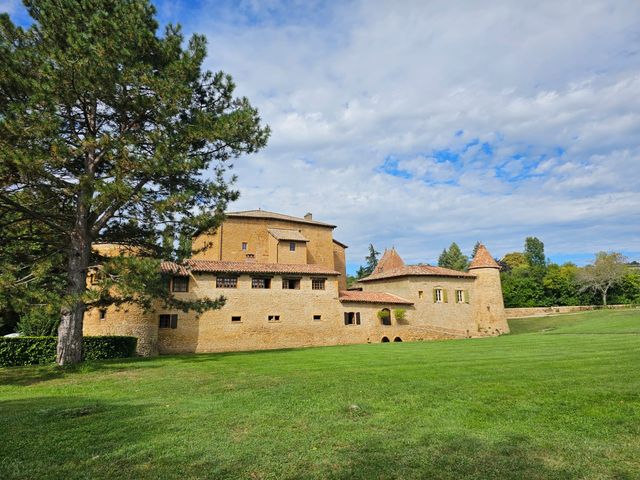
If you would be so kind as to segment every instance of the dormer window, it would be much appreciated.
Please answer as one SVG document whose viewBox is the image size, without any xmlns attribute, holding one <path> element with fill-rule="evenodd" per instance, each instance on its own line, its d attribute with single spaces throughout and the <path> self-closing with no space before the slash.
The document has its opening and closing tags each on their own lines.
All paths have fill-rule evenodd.
<svg viewBox="0 0 640 480">
<path fill-rule="evenodd" d="M 289 250 L 292 251 L 292 252 L 296 250 L 296 243 L 294 242 L 290 242 L 289 245 Z"/>
</svg>

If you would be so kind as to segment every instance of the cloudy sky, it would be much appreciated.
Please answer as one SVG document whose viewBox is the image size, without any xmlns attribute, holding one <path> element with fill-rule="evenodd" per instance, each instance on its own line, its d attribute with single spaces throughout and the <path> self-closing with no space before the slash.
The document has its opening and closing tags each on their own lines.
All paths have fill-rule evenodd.
<svg viewBox="0 0 640 480">
<path fill-rule="evenodd" d="M 394 245 L 407 262 L 436 262 L 441 250 L 455 240 L 467 253 L 479 239 L 498 257 L 522 248 L 525 236 L 538 236 L 545 244 L 547 256 L 556 261 L 588 262 L 597 250 L 616 250 L 640 261 L 640 1 L 625 1 L 353 1 L 162 1 L 156 2 L 161 22 L 180 22 L 187 33 L 204 33 L 209 40 L 208 68 L 233 74 L 239 95 L 247 95 L 273 130 L 269 145 L 258 154 L 236 160 L 235 166 L 241 197 L 232 210 L 261 208 L 299 216 L 311 211 L 316 219 L 336 224 L 335 237 L 351 247 L 347 251 L 350 271 L 362 263 L 369 243 L 381 250 Z M 23 15 L 20 5 L 4 3 L 16 19 Z"/>
</svg>

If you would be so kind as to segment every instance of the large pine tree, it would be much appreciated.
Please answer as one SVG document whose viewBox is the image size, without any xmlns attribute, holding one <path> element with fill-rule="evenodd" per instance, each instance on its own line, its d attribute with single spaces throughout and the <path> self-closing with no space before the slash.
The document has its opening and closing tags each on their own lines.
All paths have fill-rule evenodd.
<svg viewBox="0 0 640 480">
<path fill-rule="evenodd" d="M 5 13 L 0 19 L 0 211 L 35 234 L 30 240 L 39 255 L 60 255 L 65 273 L 58 346 L 58 364 L 70 364 L 81 360 L 83 316 L 88 303 L 139 300 L 147 305 L 160 291 L 155 255 L 176 256 L 170 247 L 195 229 L 212 228 L 219 223 L 228 202 L 238 197 L 225 176 L 229 160 L 265 146 L 269 133 L 246 98 L 234 98 L 234 83 L 228 75 L 201 70 L 206 53 L 206 38 L 195 34 L 186 43 L 179 26 L 168 25 L 160 37 L 154 8 L 147 0 L 30 0 L 25 3 L 34 23 L 27 29 L 16 27 Z M 92 243 L 115 242 L 135 246 L 139 257 L 116 258 L 106 264 L 101 298 L 86 288 L 87 271 L 93 263 Z M 183 307 L 205 308 L 220 305 L 213 300 Z M 21 241 L 19 236 L 4 239 L 5 244 Z"/>
</svg>

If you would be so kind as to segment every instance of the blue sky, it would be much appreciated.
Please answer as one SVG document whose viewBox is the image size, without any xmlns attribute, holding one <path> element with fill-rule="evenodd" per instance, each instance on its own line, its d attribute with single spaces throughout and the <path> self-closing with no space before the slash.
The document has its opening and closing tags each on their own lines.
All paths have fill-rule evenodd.
<svg viewBox="0 0 640 480">
<path fill-rule="evenodd" d="M 380 250 L 394 245 L 407 262 L 436 262 L 440 251 L 454 240 L 468 253 L 479 239 L 497 256 L 522 249 L 525 236 L 539 236 L 551 260 L 587 263 L 599 250 L 620 251 L 640 261 L 640 2 L 634 1 L 387 1 L 198 1 L 156 1 L 160 22 L 182 23 L 186 33 L 204 33 L 210 42 L 206 68 L 232 73 L 240 95 L 247 95 L 274 132 L 267 148 L 257 154 L 236 160 L 235 167 L 241 197 L 232 210 L 261 208 L 300 216 L 310 210 L 315 218 L 338 225 L 334 236 L 346 244 L 350 272 L 362 263 L 370 242 Z M 0 8 L 22 22 L 25 16 L 19 2 L 0 1 Z"/>
</svg>

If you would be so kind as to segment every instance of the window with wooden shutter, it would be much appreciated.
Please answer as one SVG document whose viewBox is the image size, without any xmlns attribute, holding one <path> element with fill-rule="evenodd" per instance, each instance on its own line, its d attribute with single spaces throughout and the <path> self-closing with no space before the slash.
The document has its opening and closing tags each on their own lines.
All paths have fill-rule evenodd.
<svg viewBox="0 0 640 480">
<path fill-rule="evenodd" d="M 361 324 L 361 319 L 360 312 L 356 312 L 356 324 L 359 325 Z"/>
<path fill-rule="evenodd" d="M 447 301 L 446 292 L 447 291 L 442 288 L 438 287 L 433 290 L 433 293 L 434 303 L 446 303 Z"/>
<path fill-rule="evenodd" d="M 177 328 L 178 315 L 176 314 L 172 314 L 171 316 L 171 320 L 170 322 L 172 330 Z"/>
<path fill-rule="evenodd" d="M 470 299 L 469 292 L 468 290 L 464 290 L 464 299 L 465 303 L 470 303 Z"/>
<path fill-rule="evenodd" d="M 349 325 L 349 314 L 350 313 L 346 312 L 344 314 L 344 323 L 345 325 Z"/>
</svg>

